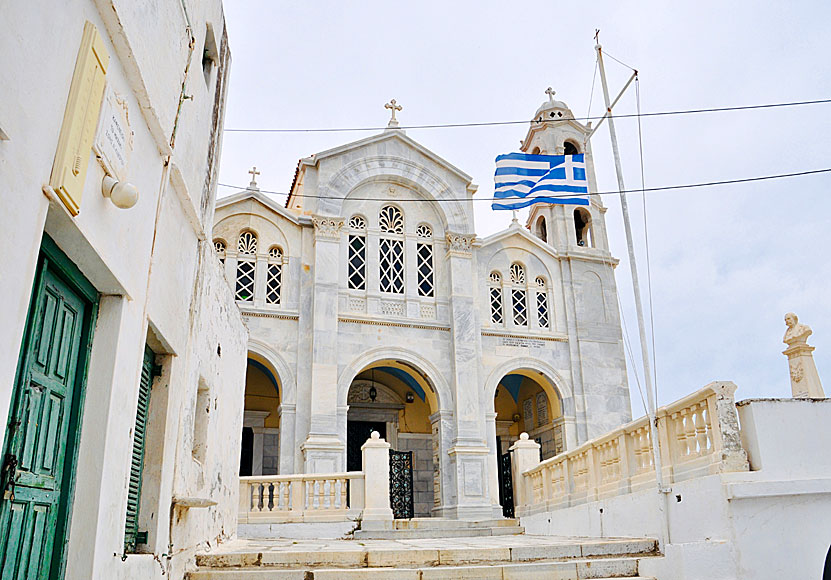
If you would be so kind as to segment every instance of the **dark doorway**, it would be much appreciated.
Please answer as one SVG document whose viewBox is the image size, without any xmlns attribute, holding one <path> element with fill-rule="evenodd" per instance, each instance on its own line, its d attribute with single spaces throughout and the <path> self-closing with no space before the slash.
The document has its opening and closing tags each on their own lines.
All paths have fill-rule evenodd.
<svg viewBox="0 0 831 580">
<path fill-rule="evenodd" d="M 500 437 L 497 437 L 498 471 L 499 497 L 504 517 L 513 519 L 514 515 L 513 486 L 512 477 L 511 455 L 510 451 L 503 454 L 500 453 L 501 447 L 501 442 Z"/>
<path fill-rule="evenodd" d="M 243 427 L 242 434 L 240 469 L 240 476 L 252 476 L 253 454 L 253 429 L 250 427 Z"/>
<path fill-rule="evenodd" d="M 361 447 L 370 437 L 372 431 L 378 431 L 381 438 L 386 440 L 386 423 L 382 422 L 360 421 L 347 421 L 347 471 L 362 471 L 362 460 Z"/>
</svg>

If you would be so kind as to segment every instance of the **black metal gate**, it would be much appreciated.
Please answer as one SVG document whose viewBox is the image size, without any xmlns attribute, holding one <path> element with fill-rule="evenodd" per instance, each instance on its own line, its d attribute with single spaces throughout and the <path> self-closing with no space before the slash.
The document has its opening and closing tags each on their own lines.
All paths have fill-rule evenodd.
<svg viewBox="0 0 831 580">
<path fill-rule="evenodd" d="M 390 468 L 390 505 L 395 519 L 407 519 L 412 518 L 414 513 L 413 490 L 413 451 L 402 451 L 390 450 L 389 454 Z"/>
<path fill-rule="evenodd" d="M 503 516 L 507 518 L 514 518 L 514 512 L 513 489 L 512 478 L 511 455 L 510 451 L 500 455 L 499 462 L 499 468 L 498 472 L 499 484 L 499 497 L 503 512 Z"/>
</svg>

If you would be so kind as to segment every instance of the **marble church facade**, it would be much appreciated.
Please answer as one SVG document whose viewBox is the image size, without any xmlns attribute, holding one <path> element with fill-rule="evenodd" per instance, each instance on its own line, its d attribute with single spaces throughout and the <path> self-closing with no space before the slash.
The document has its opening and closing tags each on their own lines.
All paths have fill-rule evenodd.
<svg viewBox="0 0 831 580">
<path fill-rule="evenodd" d="M 499 458 L 524 430 L 541 444 L 544 458 L 574 447 L 631 419 L 614 270 L 617 261 L 610 255 L 601 200 L 594 196 L 589 206 L 536 205 L 525 228 L 515 221 L 505 230 L 482 239 L 476 236 L 473 201 L 477 188 L 467 174 L 411 139 L 395 122 L 394 111 L 390 126 L 382 133 L 301 159 L 285 208 L 258 190 L 255 171 L 249 188 L 217 202 L 213 240 L 250 332 L 241 474 L 327 473 L 359 468 L 360 447 L 370 430 L 380 430 L 395 450 L 413 451 L 415 515 L 481 518 L 499 515 Z M 596 191 L 593 161 L 585 142 L 589 128 L 575 121 L 567 105 L 550 97 L 537 112 L 523 143 L 523 151 L 554 154 L 585 153 L 591 191 Z"/>
</svg>

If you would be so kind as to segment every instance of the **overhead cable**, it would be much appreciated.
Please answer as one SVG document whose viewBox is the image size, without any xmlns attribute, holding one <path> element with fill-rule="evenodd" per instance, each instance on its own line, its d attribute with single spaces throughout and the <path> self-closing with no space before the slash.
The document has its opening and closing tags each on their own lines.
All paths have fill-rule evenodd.
<svg viewBox="0 0 831 580">
<path fill-rule="evenodd" d="M 728 107 L 690 109 L 641 113 L 621 114 L 615 114 L 615 119 L 628 118 L 636 118 L 734 111 L 788 107 L 831 103 L 831 99 L 811 100 Z M 299 133 L 334 132 L 384 131 L 390 127 L 384 126 L 374 126 L 376 127 L 326 128 L 225 128 L 224 132 L 255 133 Z M 459 123 L 411 125 L 395 127 L 395 129 L 427 129 L 473 127 L 512 125 L 526 124 L 534 120 Z M 595 116 L 577 117 L 572 120 L 582 121 L 599 120 L 605 116 Z M 570 119 L 555 119 L 555 121 L 566 121 Z"/>
</svg>

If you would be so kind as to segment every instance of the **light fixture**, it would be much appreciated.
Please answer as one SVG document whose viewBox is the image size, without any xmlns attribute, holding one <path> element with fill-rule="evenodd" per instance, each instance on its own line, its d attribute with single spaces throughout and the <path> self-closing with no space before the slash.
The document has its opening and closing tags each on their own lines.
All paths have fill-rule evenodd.
<svg viewBox="0 0 831 580">
<path fill-rule="evenodd" d="M 407 391 L 405 399 L 406 399 L 406 403 L 413 403 L 414 401 L 414 395 L 412 391 Z"/>
<path fill-rule="evenodd" d="M 515 413 L 512 417 L 512 419 L 514 423 L 518 423 L 520 419 L 520 415 L 517 413 Z"/>
<path fill-rule="evenodd" d="M 374 385 L 370 387 L 369 392 L 369 396 L 372 402 L 374 403 L 376 399 L 377 395 L 377 390 L 375 386 Z"/>
<path fill-rule="evenodd" d="M 115 206 L 121 209 L 128 209 L 134 207 L 138 200 L 139 195 L 137 189 L 133 184 L 126 182 L 120 182 L 109 175 L 105 175 L 102 182 L 102 195 L 110 199 Z"/>
</svg>

